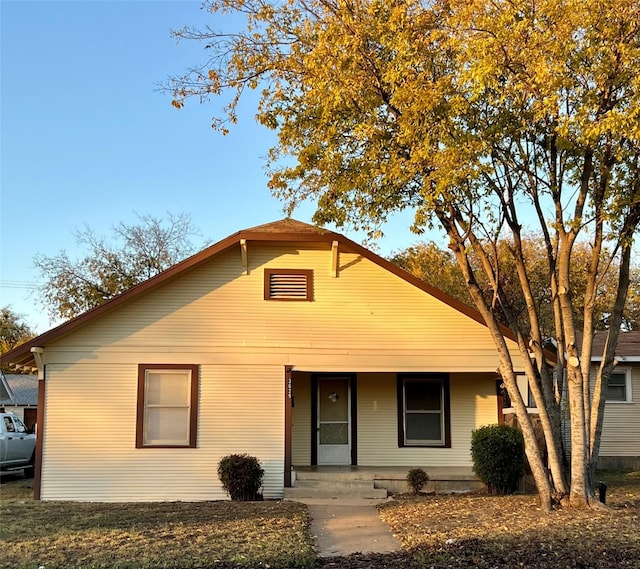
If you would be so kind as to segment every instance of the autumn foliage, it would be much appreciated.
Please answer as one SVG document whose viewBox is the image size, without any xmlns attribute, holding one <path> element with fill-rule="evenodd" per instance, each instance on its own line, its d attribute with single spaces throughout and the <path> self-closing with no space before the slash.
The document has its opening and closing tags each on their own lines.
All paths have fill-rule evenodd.
<svg viewBox="0 0 640 569">
<path fill-rule="evenodd" d="M 366 229 L 375 238 L 390 214 L 403 210 L 413 211 L 415 232 L 438 226 L 446 236 L 470 296 L 493 338 L 499 360 L 498 371 L 510 397 L 525 440 L 526 456 L 545 508 L 565 497 L 577 508 L 596 504 L 592 483 L 599 452 L 606 394 L 629 288 L 633 247 L 640 221 L 640 6 L 636 0 L 289 0 L 207 0 L 204 5 L 215 16 L 233 15 L 227 31 L 180 29 L 175 36 L 203 41 L 205 60 L 168 85 L 177 108 L 191 97 L 219 104 L 213 126 L 224 132 L 237 121 L 237 104 L 247 89 L 260 89 L 256 120 L 277 133 L 278 141 L 269 154 L 270 189 L 291 210 L 307 199 L 316 203 L 315 222 Z M 612 295 L 601 311 L 607 315 L 608 340 L 598 370 L 590 383 L 593 333 L 605 274 L 614 265 Z M 516 380 L 516 372 L 524 372 L 537 408 L 547 450 L 542 454 Z M 523 227 L 540 234 L 541 267 L 531 267 Z M 542 278 L 550 299 L 544 315 L 533 297 L 533 281 Z M 563 409 L 570 429 L 570 469 L 564 468 L 561 426 Z M 578 265 L 584 278 L 578 287 L 574 275 Z M 551 339 L 555 347 L 555 359 L 545 349 Z M 508 342 L 516 340 L 518 355 L 514 358 Z M 511 303 L 513 286 L 523 302 Z M 579 255 L 577 243 L 586 243 L 585 255 Z"/>
</svg>

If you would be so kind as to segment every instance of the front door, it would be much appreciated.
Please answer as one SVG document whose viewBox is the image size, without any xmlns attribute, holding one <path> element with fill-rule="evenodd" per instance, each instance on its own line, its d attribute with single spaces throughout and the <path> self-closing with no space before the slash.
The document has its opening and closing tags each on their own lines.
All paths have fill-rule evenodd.
<svg viewBox="0 0 640 569">
<path fill-rule="evenodd" d="M 351 436 L 350 413 L 351 404 L 350 377 L 331 377 L 329 378 L 318 378 L 317 407 L 317 416 L 318 420 L 317 429 L 317 465 L 351 465 Z"/>
</svg>

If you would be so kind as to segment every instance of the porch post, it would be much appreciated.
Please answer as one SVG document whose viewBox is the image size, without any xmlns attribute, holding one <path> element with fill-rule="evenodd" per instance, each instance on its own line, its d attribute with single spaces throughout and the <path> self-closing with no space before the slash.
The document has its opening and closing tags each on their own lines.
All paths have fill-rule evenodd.
<svg viewBox="0 0 640 569">
<path fill-rule="evenodd" d="M 38 397 L 36 421 L 36 451 L 34 475 L 33 486 L 35 500 L 40 500 L 41 496 L 42 465 L 43 455 L 43 442 L 45 431 L 45 392 L 46 388 L 45 381 L 45 374 L 43 369 L 42 376 L 38 381 Z"/>
<path fill-rule="evenodd" d="M 284 487 L 291 487 L 292 448 L 292 406 L 293 402 L 292 383 L 292 366 L 285 366 L 285 389 L 284 414 Z"/>
</svg>

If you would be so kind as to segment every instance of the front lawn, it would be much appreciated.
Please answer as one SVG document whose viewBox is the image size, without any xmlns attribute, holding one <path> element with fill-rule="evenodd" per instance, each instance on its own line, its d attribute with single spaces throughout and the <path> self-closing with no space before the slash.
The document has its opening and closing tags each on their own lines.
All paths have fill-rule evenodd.
<svg viewBox="0 0 640 569">
<path fill-rule="evenodd" d="M 640 471 L 625 473 L 599 473 L 608 484 L 607 502 L 610 511 L 593 511 L 557 510 L 547 513 L 540 510 L 536 495 L 493 496 L 477 494 L 452 496 L 427 496 L 394 501 L 381 507 L 381 516 L 392 528 L 394 533 L 414 556 L 414 560 L 424 567 L 436 569 L 453 568 L 533 568 L 537 569 L 578 568 L 587 569 L 640 568 Z"/>
<path fill-rule="evenodd" d="M 37 502 L 25 497 L 28 481 L 17 480 L 1 484 L 0 567 L 8 569 L 36 569 L 42 565 L 47 569 L 84 569 L 103 568 L 116 569 L 226 567 L 245 565 L 277 568 L 313 565 L 316 556 L 308 529 L 307 507 L 293 502 L 188 502 L 118 504 L 55 502 Z"/>
<path fill-rule="evenodd" d="M 0 569 L 16 569 L 71 569 L 218 568 L 241 567 L 264 568 L 313 567 L 327 569 L 434 569 L 493 568 L 551 569 L 562 568 L 603 569 L 619 568 L 640 569 L 640 472 L 625 473 L 600 473 L 609 485 L 607 500 L 609 512 L 559 510 L 548 513 L 539 510 L 536 496 L 491 496 L 482 494 L 405 497 L 381 505 L 380 514 L 404 545 L 404 551 L 395 554 L 361 555 L 316 560 L 306 507 L 292 502 L 231 502 L 106 504 L 32 501 L 29 480 L 3 478 L 0 488 Z"/>
</svg>

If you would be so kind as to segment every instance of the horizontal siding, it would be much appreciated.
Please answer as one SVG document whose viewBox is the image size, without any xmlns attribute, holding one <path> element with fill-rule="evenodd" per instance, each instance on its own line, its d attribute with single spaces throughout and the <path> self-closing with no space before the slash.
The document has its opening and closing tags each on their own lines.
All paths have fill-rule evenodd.
<svg viewBox="0 0 640 569">
<path fill-rule="evenodd" d="M 632 398 L 632 403 L 606 403 L 603 423 L 600 456 L 640 456 L 640 366 L 635 365 L 631 370 Z"/>
<path fill-rule="evenodd" d="M 471 466 L 470 452 L 471 432 L 482 425 L 497 422 L 497 404 L 495 390 L 495 379 L 485 375 L 463 374 L 453 374 L 450 379 L 451 407 L 451 448 L 411 448 L 398 446 L 397 384 L 395 374 L 362 374 L 358 379 L 358 464 L 364 466 Z"/>
<path fill-rule="evenodd" d="M 377 355 L 374 364 L 384 369 L 405 358 L 421 369 L 426 361 L 435 368 L 455 369 L 459 371 L 494 371 L 498 364 L 494 346 L 486 327 L 474 321 L 371 262 L 357 255 L 341 253 L 338 279 L 330 275 L 331 254 L 329 250 L 292 251 L 283 247 L 267 248 L 249 245 L 250 272 L 243 276 L 239 250 L 226 253 L 203 266 L 86 326 L 81 333 L 62 340 L 50 348 L 52 361 L 65 360 L 65 352 L 74 351 L 74 359 L 86 355 L 94 359 L 97 352 L 135 351 L 170 345 L 172 352 L 188 351 L 223 354 L 228 350 L 250 353 L 256 350 L 266 350 L 290 359 L 297 366 L 323 365 L 336 354 L 347 352 L 364 364 L 371 354 Z M 263 273 L 266 268 L 314 269 L 314 301 L 277 302 L 263 300 Z"/>
<path fill-rule="evenodd" d="M 47 369 L 47 410 L 44 434 L 44 469 L 42 481 L 42 500 L 130 501 L 182 500 L 186 501 L 227 499 L 216 474 L 219 458 L 232 453 L 248 453 L 258 457 L 265 471 L 264 497 L 277 498 L 282 496 L 284 450 L 282 436 L 284 430 L 283 369 L 257 366 L 201 366 L 198 440 L 196 449 L 135 449 L 137 364 L 125 365 L 78 365 L 63 369 L 56 366 Z"/>
<path fill-rule="evenodd" d="M 294 378 L 293 383 L 293 400 L 294 404 L 292 410 L 292 464 L 299 466 L 306 466 L 310 465 L 311 450 L 311 376 L 307 373 L 297 373 Z"/>
<path fill-rule="evenodd" d="M 229 453 L 246 452 L 258 456 L 266 470 L 265 497 L 282 496 L 284 457 L 284 365 L 307 372 L 370 372 L 359 391 L 359 459 L 362 465 L 469 465 L 470 430 L 476 426 L 496 420 L 495 389 L 492 383 L 462 372 L 495 372 L 499 362 L 488 329 L 359 255 L 340 252 L 338 277 L 331 275 L 331 251 L 323 245 L 303 250 L 280 244 L 270 247 L 248 243 L 249 272 L 244 275 L 239 246 L 216 257 L 209 262 L 116 309 L 46 347 L 47 395 L 42 492 L 43 499 L 96 500 L 207 500 L 225 498 L 216 475 L 218 459 Z M 138 363 L 180 363 L 201 365 L 198 445 L 196 449 L 135 449 L 135 414 Z M 395 383 L 376 372 L 400 371 L 458 372 L 452 383 L 453 449 L 397 449 Z M 313 269 L 313 301 L 264 301 L 264 269 Z M 310 409 L 302 404 L 304 392 L 293 411 L 293 463 L 310 455 Z"/>
</svg>

